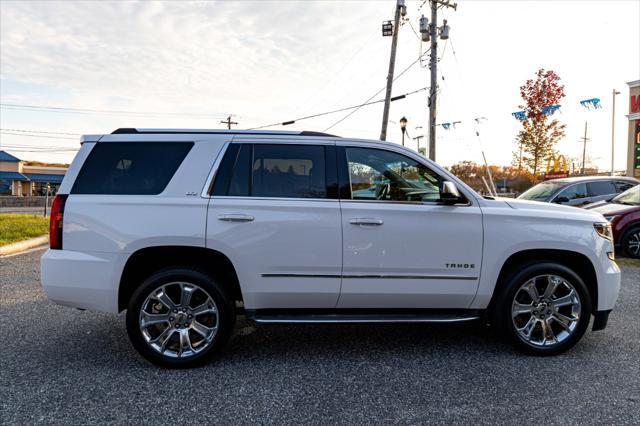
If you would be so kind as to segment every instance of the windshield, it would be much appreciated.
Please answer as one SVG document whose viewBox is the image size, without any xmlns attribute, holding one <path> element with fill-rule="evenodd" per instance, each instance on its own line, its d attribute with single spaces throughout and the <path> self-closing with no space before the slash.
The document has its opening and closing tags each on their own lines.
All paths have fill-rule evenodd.
<svg viewBox="0 0 640 426">
<path fill-rule="evenodd" d="M 612 203 L 640 206 L 640 185 L 638 185 L 620 194 L 612 199 Z"/>
<path fill-rule="evenodd" d="M 516 198 L 520 199 L 538 201 L 543 201 L 547 200 L 549 196 L 553 194 L 564 185 L 564 183 L 548 181 L 537 184 Z"/>
</svg>

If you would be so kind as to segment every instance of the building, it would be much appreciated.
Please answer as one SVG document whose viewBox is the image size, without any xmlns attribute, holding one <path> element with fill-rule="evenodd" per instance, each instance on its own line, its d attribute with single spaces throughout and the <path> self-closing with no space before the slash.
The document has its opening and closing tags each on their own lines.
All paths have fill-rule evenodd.
<svg viewBox="0 0 640 426">
<path fill-rule="evenodd" d="M 640 178 L 640 80 L 628 82 L 630 95 L 629 104 L 629 113 L 627 117 L 629 120 L 628 135 L 627 176 L 631 176 Z"/>
<path fill-rule="evenodd" d="M 0 151 L 0 195 L 28 196 L 29 195 L 45 195 L 47 190 L 47 186 L 49 186 L 52 194 L 56 193 L 68 168 L 62 167 L 56 167 L 34 166 L 26 165 L 24 161 L 4 151 Z"/>
</svg>

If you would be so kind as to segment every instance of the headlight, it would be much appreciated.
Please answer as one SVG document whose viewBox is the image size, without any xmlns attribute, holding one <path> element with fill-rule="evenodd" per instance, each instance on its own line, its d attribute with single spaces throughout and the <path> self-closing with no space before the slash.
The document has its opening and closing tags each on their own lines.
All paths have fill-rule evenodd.
<svg viewBox="0 0 640 426">
<path fill-rule="evenodd" d="M 613 215 L 609 215 L 611 216 L 604 216 L 607 221 L 612 222 L 619 216 Z"/>
<path fill-rule="evenodd" d="M 604 223 L 594 223 L 594 227 L 597 234 L 606 239 L 612 242 L 613 242 L 613 238 L 611 224 L 608 222 Z"/>
</svg>

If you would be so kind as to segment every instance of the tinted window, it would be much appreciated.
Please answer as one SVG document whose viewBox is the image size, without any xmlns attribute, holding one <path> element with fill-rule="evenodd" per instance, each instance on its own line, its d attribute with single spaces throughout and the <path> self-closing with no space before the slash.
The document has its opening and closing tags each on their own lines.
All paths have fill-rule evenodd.
<svg viewBox="0 0 640 426">
<path fill-rule="evenodd" d="M 345 148 L 352 199 L 359 200 L 404 201 L 440 201 L 440 192 L 441 178 L 428 168 L 420 163 L 406 156 L 389 151 L 364 148 Z"/>
<path fill-rule="evenodd" d="M 578 183 L 580 184 L 575 184 L 570 186 L 564 190 L 554 198 L 566 197 L 570 200 L 576 199 L 583 198 L 587 197 L 587 191 L 586 184 L 582 183 Z"/>
<path fill-rule="evenodd" d="M 607 195 L 616 193 L 616 189 L 611 181 L 598 181 L 596 182 L 590 182 L 587 184 L 589 196 L 596 196 Z"/>
<path fill-rule="evenodd" d="M 317 198 L 326 198 L 325 159 L 324 146 L 282 145 L 254 145 L 254 150 L 252 162 L 252 168 L 251 195 L 258 197 Z"/>
<path fill-rule="evenodd" d="M 277 145 L 258 144 L 254 145 L 247 144 L 238 149 L 238 145 L 231 145 L 224 158 L 214 184 L 212 195 L 294 198 L 327 198 L 327 164 L 331 165 L 335 168 L 335 161 L 326 162 L 326 148 L 322 146 L 281 144 Z M 330 174 L 335 175 L 335 170 Z"/>
<path fill-rule="evenodd" d="M 71 192 L 75 194 L 113 194 L 152 195 L 161 193 L 167 185 L 193 145 L 193 142 L 118 142 L 116 143 L 97 143 L 90 153 L 83 165 L 74 184 Z"/>
<path fill-rule="evenodd" d="M 635 186 L 634 184 L 628 182 L 620 181 L 616 181 L 615 184 L 617 192 L 620 193 L 625 191 Z"/>
</svg>

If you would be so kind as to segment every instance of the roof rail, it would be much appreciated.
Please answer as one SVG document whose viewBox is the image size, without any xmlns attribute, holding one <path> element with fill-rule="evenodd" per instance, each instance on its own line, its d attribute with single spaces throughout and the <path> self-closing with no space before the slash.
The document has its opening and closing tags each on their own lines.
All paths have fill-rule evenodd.
<svg viewBox="0 0 640 426">
<path fill-rule="evenodd" d="M 237 130 L 215 129 L 167 129 L 145 128 L 118 128 L 110 134 L 221 134 L 254 135 L 275 135 L 298 136 L 334 137 L 339 137 L 337 136 L 321 132 L 309 131 L 281 131 L 259 130 Z"/>
</svg>

